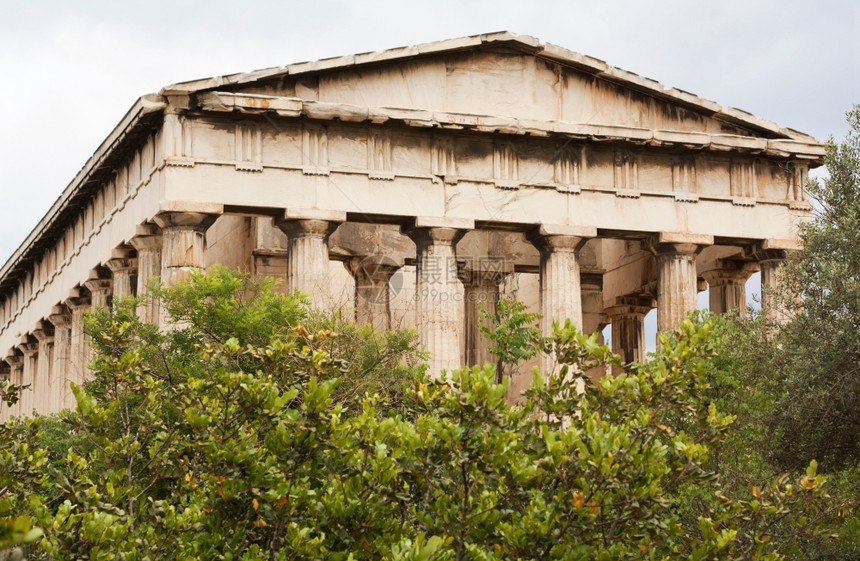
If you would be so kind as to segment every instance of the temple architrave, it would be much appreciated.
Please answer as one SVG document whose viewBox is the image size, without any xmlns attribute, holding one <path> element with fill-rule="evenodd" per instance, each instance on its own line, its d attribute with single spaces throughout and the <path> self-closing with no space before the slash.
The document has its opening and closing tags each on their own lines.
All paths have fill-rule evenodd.
<svg viewBox="0 0 860 561">
<path fill-rule="evenodd" d="M 347 302 L 360 320 L 382 328 L 418 326 L 434 373 L 490 359 L 476 326 L 479 299 L 491 307 L 501 293 L 522 299 L 542 314 L 544 331 L 555 318 L 569 318 L 589 333 L 611 325 L 613 349 L 628 361 L 644 356 L 643 317 L 656 306 L 658 329 L 671 328 L 697 305 L 697 292 L 709 288 L 712 311 L 744 310 L 746 279 L 760 270 L 763 284 L 775 283 L 787 250 L 797 247 L 796 226 L 812 214 L 804 189 L 809 169 L 821 165 L 825 148 L 812 137 L 527 36 L 502 32 L 174 84 L 137 101 L 0 271 L 0 377 L 32 386 L 6 415 L 53 412 L 74 404 L 68 383 L 86 379 L 88 349 L 81 325 L 84 311 L 122 296 L 143 294 L 152 276 L 169 285 L 216 263 L 282 279 L 284 290 L 304 290 L 320 308 Z M 139 310 L 145 321 L 163 322 L 156 303 Z M 511 392 L 519 392 L 527 381 L 514 381 Z"/>
</svg>

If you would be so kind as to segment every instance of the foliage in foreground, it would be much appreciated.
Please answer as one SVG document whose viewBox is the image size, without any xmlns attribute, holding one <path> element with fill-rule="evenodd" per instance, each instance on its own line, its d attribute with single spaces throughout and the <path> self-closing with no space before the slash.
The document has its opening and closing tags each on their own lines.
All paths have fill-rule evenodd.
<svg viewBox="0 0 860 561">
<path fill-rule="evenodd" d="M 16 429 L 0 446 L 1 512 L 44 530 L 28 535 L 31 559 L 541 559 L 778 559 L 780 543 L 772 531 L 812 532 L 824 497 L 814 463 L 799 480 L 779 479 L 729 497 L 714 482 L 711 453 L 733 421 L 707 399 L 713 325 L 684 322 L 676 336 L 664 339 L 654 359 L 576 391 L 584 371 L 619 362 L 610 351 L 565 322 L 543 346 L 555 352 L 562 368 L 536 377 L 521 406 L 506 401 L 507 380 L 497 385 L 493 367 L 458 370 L 433 380 L 424 375 L 409 335 L 363 333 L 337 319 L 312 317 L 298 297 L 277 295 L 263 282 L 222 270 L 161 292 L 163 305 L 177 322 L 177 329 L 161 333 L 136 319 L 134 301 L 121 302 L 92 316 L 89 327 L 95 349 L 93 382 L 74 388 L 79 407 L 63 421 L 71 432 L 65 457 L 50 461 L 42 428 L 51 424 L 38 419 Z M 709 496 L 701 511 L 692 514 L 687 497 L 692 487 Z"/>
<path fill-rule="evenodd" d="M 843 142 L 828 142 L 825 158 L 828 176 L 825 180 L 809 182 L 810 194 L 817 204 L 813 223 L 802 225 L 800 233 L 804 248 L 786 268 L 783 290 L 776 295 L 783 305 L 793 312 L 793 319 L 781 328 L 774 342 L 768 365 L 780 373 L 782 392 L 777 395 L 778 404 L 770 423 L 779 442 L 779 453 L 775 459 L 782 465 L 792 468 L 814 456 L 832 468 L 860 466 L 860 305 L 860 205 L 860 104 L 848 113 L 849 133 Z"/>
<path fill-rule="evenodd" d="M 815 204 L 814 220 L 800 228 L 804 248 L 785 266 L 779 288 L 770 294 L 782 309 L 780 315 L 789 320 L 777 325 L 767 325 L 764 317 L 711 319 L 716 327 L 714 367 L 710 394 L 720 410 L 738 417 L 721 445 L 714 466 L 723 488 L 729 493 L 744 489 L 789 470 L 801 470 L 814 458 L 830 476 L 831 509 L 825 514 L 837 528 L 838 539 L 829 539 L 789 536 L 784 547 L 796 559 L 835 560 L 860 559 L 860 379 L 857 358 L 860 354 L 860 250 L 860 238 L 860 105 L 847 114 L 851 130 L 844 142 L 829 141 L 824 161 L 829 175 L 822 181 L 811 181 L 808 187 Z"/>
</svg>

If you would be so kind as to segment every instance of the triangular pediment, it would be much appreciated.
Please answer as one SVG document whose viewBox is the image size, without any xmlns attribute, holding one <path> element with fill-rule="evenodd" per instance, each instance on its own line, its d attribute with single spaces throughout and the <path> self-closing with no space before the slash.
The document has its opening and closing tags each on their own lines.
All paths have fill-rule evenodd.
<svg viewBox="0 0 860 561">
<path fill-rule="evenodd" d="M 732 136 L 816 142 L 813 138 L 735 109 L 724 108 L 715 103 L 553 45 L 543 45 L 535 38 L 503 32 L 416 46 L 336 58 L 168 86 L 161 93 L 178 94 L 217 91 L 295 98 L 305 101 L 353 107 L 397 108 L 460 115 L 489 116 L 535 123 L 554 123 L 585 127 L 592 131 L 605 127 L 611 137 L 615 131 L 645 131 Z"/>
</svg>

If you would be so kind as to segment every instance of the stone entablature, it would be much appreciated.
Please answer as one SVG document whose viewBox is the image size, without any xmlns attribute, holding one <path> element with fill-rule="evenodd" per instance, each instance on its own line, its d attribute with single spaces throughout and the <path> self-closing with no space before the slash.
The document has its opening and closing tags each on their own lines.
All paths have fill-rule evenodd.
<svg viewBox="0 0 860 561">
<path fill-rule="evenodd" d="M 397 121 L 381 124 L 363 124 L 268 117 L 254 121 L 245 118 L 241 127 L 232 120 L 204 114 L 172 124 L 183 129 L 181 135 L 190 145 L 182 156 L 165 154 L 167 166 L 190 167 L 202 165 L 224 166 L 229 171 L 285 173 L 299 172 L 304 176 L 363 176 L 369 180 L 427 180 L 453 186 L 463 183 L 494 186 L 502 190 L 547 189 L 562 193 L 609 192 L 621 197 L 664 196 L 682 202 L 695 202 L 700 198 L 723 200 L 739 205 L 774 204 L 809 209 L 801 189 L 795 187 L 808 173 L 809 162 L 798 158 L 766 157 L 766 149 L 751 150 L 745 138 L 737 149 L 671 144 L 666 146 L 649 142 L 641 146 L 628 137 L 612 140 L 546 134 L 541 138 L 526 134 L 517 137 L 490 129 L 486 135 L 477 132 L 415 129 Z M 238 147 L 248 142 L 243 129 L 251 127 L 259 137 L 249 142 L 256 147 L 252 162 L 236 158 Z M 270 191 L 262 188 L 257 195 L 258 202 L 269 200 Z M 280 179 L 314 184 L 312 179 L 298 177 Z M 308 207 L 311 200 L 295 201 Z"/>
<path fill-rule="evenodd" d="M 796 227 L 812 211 L 803 189 L 809 168 L 820 165 L 824 147 L 808 136 L 530 38 L 501 33 L 174 85 L 138 101 L 0 272 L 0 376 L 38 380 L 40 390 L 59 386 L 38 373 L 66 381 L 83 379 L 87 352 L 79 317 L 89 306 L 109 303 L 113 296 L 144 293 L 151 276 L 170 284 L 216 261 L 262 274 L 283 275 L 286 287 L 308 290 L 318 305 L 325 305 L 332 278 L 352 286 L 357 316 L 383 327 L 391 325 L 395 307 L 416 315 L 426 346 L 435 350 L 434 371 L 485 356 L 463 318 L 474 318 L 476 310 L 462 302 L 467 296 L 502 290 L 501 285 L 531 286 L 545 315 L 568 314 L 589 330 L 611 323 L 630 348 L 618 348 L 627 357 L 641 356 L 641 321 L 647 306 L 656 302 L 661 327 L 668 327 L 695 303 L 695 292 L 710 282 L 712 307 L 723 312 L 744 302 L 742 283 L 760 264 L 769 283 L 786 250 L 796 247 Z M 431 291 L 448 299 L 408 304 L 376 301 L 396 282 L 403 293 L 425 294 L 441 271 L 451 283 Z M 488 257 L 503 263 L 486 282 L 466 282 Z M 68 393 L 23 403 L 53 410 L 68 403 Z M 160 321 L 157 302 L 139 310 L 149 321 Z"/>
</svg>

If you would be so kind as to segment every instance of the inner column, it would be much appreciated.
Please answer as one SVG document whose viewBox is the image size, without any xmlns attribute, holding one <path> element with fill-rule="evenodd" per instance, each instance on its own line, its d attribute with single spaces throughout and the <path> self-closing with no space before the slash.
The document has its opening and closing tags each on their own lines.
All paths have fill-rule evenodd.
<svg viewBox="0 0 860 561">
<path fill-rule="evenodd" d="M 91 307 L 94 308 L 106 307 L 110 305 L 112 294 L 112 281 L 110 271 L 100 267 L 90 271 L 89 279 L 84 284 L 91 294 Z"/>
<path fill-rule="evenodd" d="M 344 265 L 355 279 L 355 288 L 354 301 L 356 322 L 360 324 L 370 324 L 379 330 L 383 331 L 391 329 L 390 305 L 392 294 L 389 283 L 392 277 L 403 265 L 384 255 L 371 255 L 363 257 L 353 257 L 345 261 Z"/>
<path fill-rule="evenodd" d="M 654 305 L 653 299 L 646 297 L 620 297 L 617 304 L 606 310 L 611 319 L 612 337 L 612 350 L 614 354 L 619 355 L 624 363 L 639 362 L 645 359 L 646 349 L 644 319 Z M 613 369 L 618 373 L 621 369 Z"/>
<path fill-rule="evenodd" d="M 286 287 L 289 292 L 299 290 L 310 297 L 313 307 L 323 308 L 331 304 L 330 300 L 328 239 L 341 222 L 345 221 L 345 214 L 337 220 L 312 218 L 299 218 L 285 217 L 276 224 L 287 235 L 287 272 Z"/>
<path fill-rule="evenodd" d="M 192 270 L 205 269 L 206 265 L 206 258 L 205 253 L 206 247 L 205 232 L 215 221 L 219 215 L 212 213 L 171 211 L 159 213 L 154 219 L 162 231 L 162 239 L 160 280 L 166 286 L 171 286 L 187 280 Z"/>
<path fill-rule="evenodd" d="M 112 250 L 111 257 L 104 265 L 110 270 L 113 283 L 112 294 L 114 298 L 123 298 L 135 295 L 137 288 L 136 284 L 137 268 L 137 260 L 132 249 L 121 247 Z"/>
<path fill-rule="evenodd" d="M 416 244 L 417 258 L 416 323 L 420 330 L 421 343 L 430 354 L 429 371 L 432 376 L 438 376 L 444 371 L 450 371 L 461 367 L 464 339 L 462 330 L 464 289 L 458 275 L 455 246 L 469 228 L 474 226 L 473 221 L 448 219 L 439 226 L 426 225 L 416 219 L 416 224 L 406 232 Z"/>
<path fill-rule="evenodd" d="M 91 307 L 91 295 L 85 287 L 76 287 L 70 291 L 70 297 L 64 302 L 70 313 L 70 333 L 69 356 L 66 366 L 66 381 L 63 399 L 63 408 L 74 408 L 76 404 L 74 397 L 69 387 L 70 381 L 80 386 L 85 379 L 88 369 L 89 346 L 83 328 L 83 314 Z"/>
<path fill-rule="evenodd" d="M 781 270 L 787 258 L 787 253 L 785 249 L 769 248 L 766 241 L 754 250 L 754 256 L 760 266 L 761 278 L 761 296 L 762 312 L 768 324 L 775 325 L 787 323 L 791 316 L 789 311 L 780 302 L 778 296 L 780 289 L 782 272 Z"/>
<path fill-rule="evenodd" d="M 528 238 L 540 253 L 540 295 L 541 331 L 544 336 L 551 336 L 554 320 L 562 323 L 567 319 L 581 331 L 583 327 L 581 284 L 577 252 L 590 237 L 596 236 L 596 228 L 548 225 L 543 225 L 528 233 Z M 557 368 L 557 357 L 549 355 L 542 355 L 542 368 L 545 373 Z"/>
<path fill-rule="evenodd" d="M 160 280 L 162 261 L 162 237 L 159 228 L 154 224 L 137 225 L 135 236 L 129 241 L 137 252 L 137 268 L 136 293 L 141 301 L 137 311 L 140 318 L 144 323 L 157 323 L 160 316 L 160 306 L 158 300 L 149 295 L 149 283 Z"/>
<path fill-rule="evenodd" d="M 39 347 L 38 342 L 33 336 L 25 335 L 21 337 L 21 342 L 17 347 L 23 356 L 23 361 L 21 379 L 23 384 L 29 385 L 29 387 L 22 391 L 19 396 L 20 412 L 22 416 L 31 416 L 35 408 L 41 384 L 41 377 L 38 371 L 38 353 Z"/>
<path fill-rule="evenodd" d="M 489 342 L 481 331 L 481 326 L 490 327 L 491 323 L 480 314 L 480 307 L 483 303 L 484 308 L 491 316 L 495 316 L 500 293 L 499 287 L 507 275 L 513 272 L 512 265 L 502 258 L 470 258 L 460 262 L 458 269 L 464 288 L 464 307 L 465 365 L 482 367 L 487 362 L 496 364 L 495 358 L 489 351 Z M 498 375 L 501 376 L 501 365 L 497 364 Z"/>
<path fill-rule="evenodd" d="M 52 369 L 54 349 L 54 325 L 48 321 L 40 320 L 32 333 L 38 341 L 39 348 L 37 352 L 38 360 L 36 367 L 40 380 L 38 391 L 35 396 L 36 400 L 35 407 L 38 412 L 42 414 L 53 413 L 52 406 L 52 397 L 55 390 L 56 382 Z"/>
<path fill-rule="evenodd" d="M 49 407 L 51 412 L 56 412 L 69 407 L 74 400 L 69 395 L 70 368 L 72 351 L 72 316 L 70 310 L 64 305 L 56 305 L 52 309 L 48 319 L 54 325 L 54 343 L 53 364 L 51 368 L 53 379 L 51 383 L 51 398 Z"/>
<path fill-rule="evenodd" d="M 696 257 L 703 247 L 713 243 L 713 237 L 684 234 L 677 235 L 663 233 L 650 240 L 650 249 L 656 255 L 657 271 L 657 329 L 661 331 L 673 329 L 684 319 L 689 311 L 697 309 L 698 282 L 696 264 Z"/>
<path fill-rule="evenodd" d="M 748 279 L 757 269 L 757 264 L 738 260 L 718 260 L 716 268 L 702 273 L 702 277 L 707 281 L 709 289 L 709 308 L 711 312 L 719 314 L 734 312 L 741 316 L 746 316 L 746 291 L 745 286 Z"/>
</svg>

